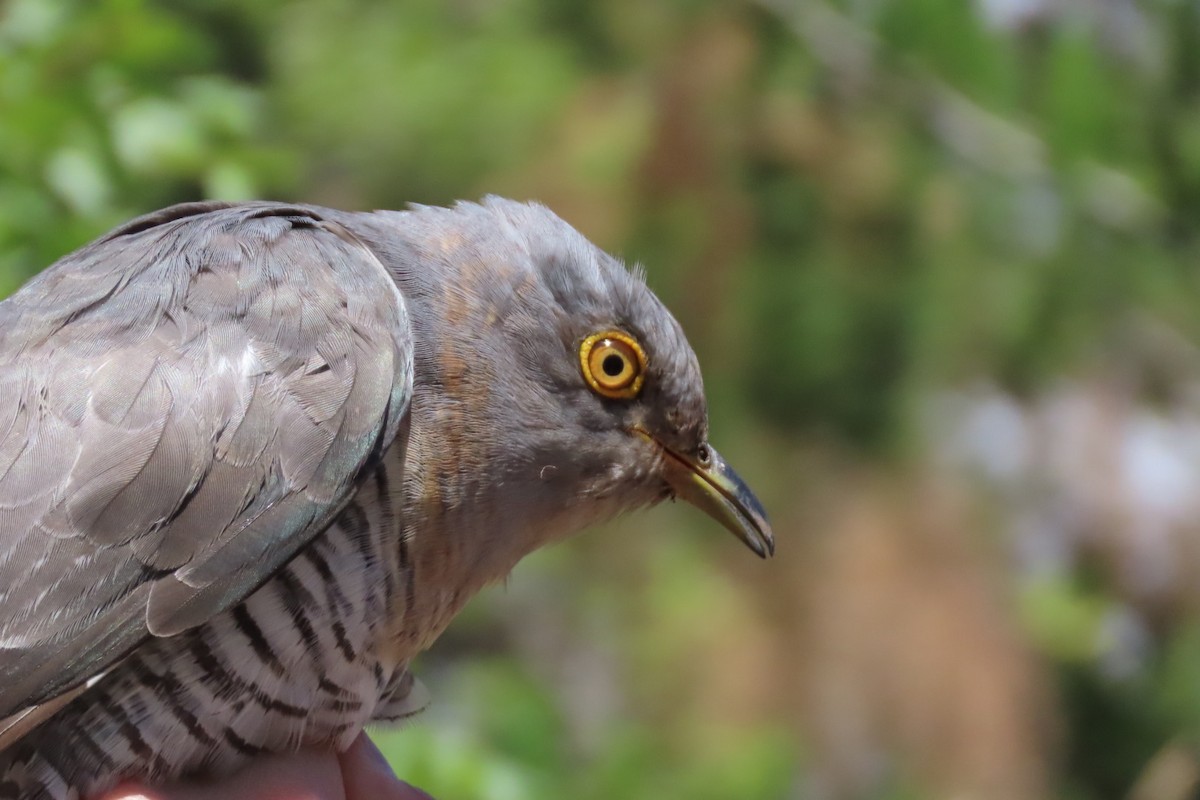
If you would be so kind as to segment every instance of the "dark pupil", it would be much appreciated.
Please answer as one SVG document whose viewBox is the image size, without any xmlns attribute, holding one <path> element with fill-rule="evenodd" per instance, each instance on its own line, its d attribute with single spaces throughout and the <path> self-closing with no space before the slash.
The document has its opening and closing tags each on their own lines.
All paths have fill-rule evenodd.
<svg viewBox="0 0 1200 800">
<path fill-rule="evenodd" d="M 616 378 L 621 375 L 624 370 L 625 363 L 623 358 L 619 355 L 615 354 L 610 354 L 605 357 L 602 362 L 602 369 L 607 376 Z"/>
</svg>

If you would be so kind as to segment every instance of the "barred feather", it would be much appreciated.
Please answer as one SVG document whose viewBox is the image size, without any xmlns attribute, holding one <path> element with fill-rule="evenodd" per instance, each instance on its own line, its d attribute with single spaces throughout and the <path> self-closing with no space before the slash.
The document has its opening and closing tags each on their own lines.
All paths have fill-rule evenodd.
<svg viewBox="0 0 1200 800">
<path fill-rule="evenodd" d="M 380 465 L 332 526 L 244 602 L 183 635 L 149 642 L 118 665 L 108 678 L 82 693 L 66 708 L 0 756 L 0 798 L 7 800 L 69 800 L 105 792 L 123 775 L 153 782 L 227 774 L 260 751 L 280 752 L 317 744 L 345 748 L 371 719 L 391 721 L 420 710 L 420 690 L 402 662 L 378 651 L 379 628 L 390 618 L 405 617 L 403 583 L 415 580 L 411 564 L 401 564 L 403 535 L 385 462 Z"/>
</svg>

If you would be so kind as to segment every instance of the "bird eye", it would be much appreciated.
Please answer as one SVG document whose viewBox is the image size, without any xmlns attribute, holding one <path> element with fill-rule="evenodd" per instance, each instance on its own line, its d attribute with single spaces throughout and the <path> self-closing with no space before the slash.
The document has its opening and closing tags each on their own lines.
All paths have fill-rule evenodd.
<svg viewBox="0 0 1200 800">
<path fill-rule="evenodd" d="M 630 335 L 617 331 L 606 331 L 589 336 L 583 342 L 580 349 L 580 358 L 583 375 L 593 390 L 606 397 L 616 399 L 631 399 L 639 393 L 642 387 L 646 365 L 646 356 L 640 345 Z"/>
</svg>

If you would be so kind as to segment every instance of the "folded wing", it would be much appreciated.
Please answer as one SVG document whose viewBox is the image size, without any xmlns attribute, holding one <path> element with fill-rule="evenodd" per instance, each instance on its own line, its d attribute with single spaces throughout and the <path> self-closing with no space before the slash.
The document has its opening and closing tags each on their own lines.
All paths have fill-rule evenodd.
<svg viewBox="0 0 1200 800">
<path fill-rule="evenodd" d="M 412 346 L 405 306 L 395 284 L 377 257 L 348 231 L 310 208 L 262 204 L 189 204 L 141 218 L 54 265 L 0 306 L 0 719 L 63 695 L 102 672 L 147 637 L 171 635 L 197 625 L 241 600 L 323 529 L 353 493 L 363 467 L 395 441 L 412 393 Z"/>
</svg>

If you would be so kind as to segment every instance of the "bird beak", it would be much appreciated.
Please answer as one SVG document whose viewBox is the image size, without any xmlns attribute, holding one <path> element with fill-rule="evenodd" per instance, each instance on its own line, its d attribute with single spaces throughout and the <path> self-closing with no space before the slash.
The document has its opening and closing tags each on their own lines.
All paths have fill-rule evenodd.
<svg viewBox="0 0 1200 800">
<path fill-rule="evenodd" d="M 636 432 L 659 447 L 665 454 L 664 478 L 676 496 L 700 509 L 720 523 L 736 536 L 761 558 L 768 558 L 774 554 L 775 546 L 773 533 L 761 504 L 747 485 L 713 448 L 708 447 L 709 458 L 706 464 L 677 452 L 639 428 Z"/>
</svg>

